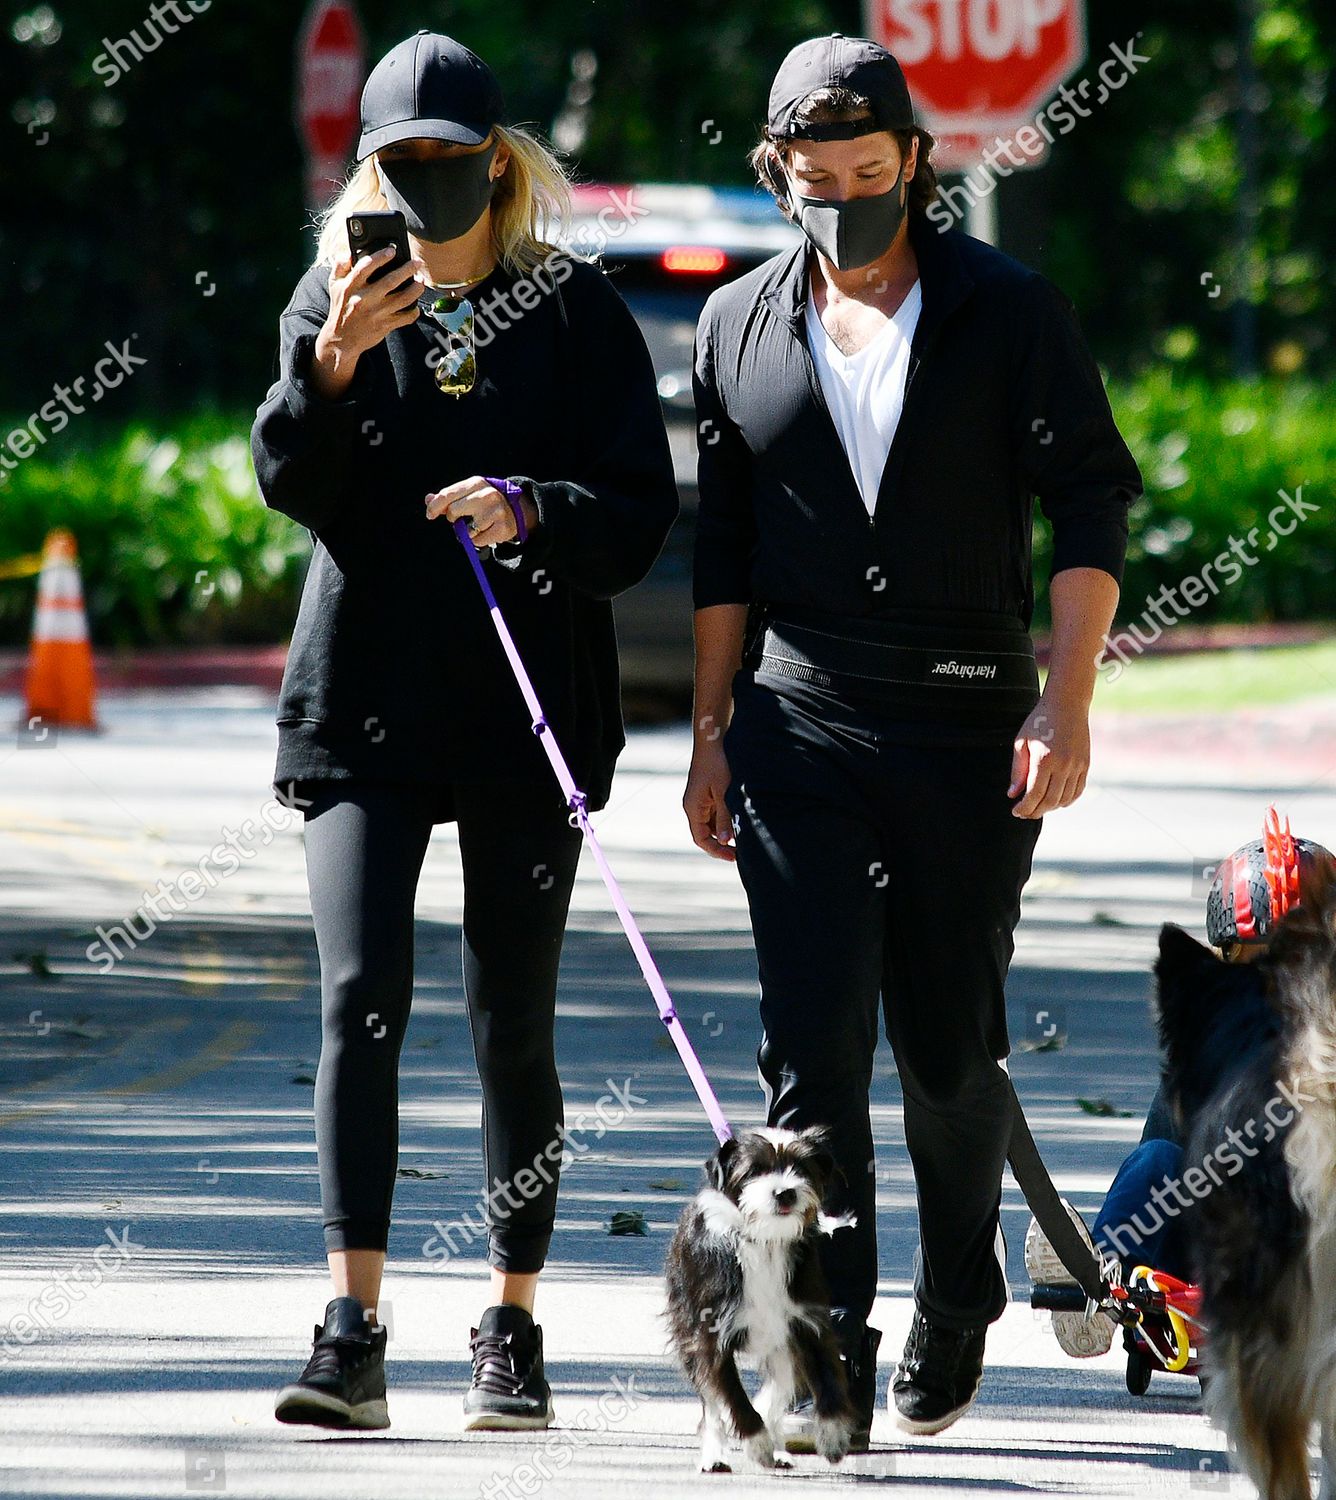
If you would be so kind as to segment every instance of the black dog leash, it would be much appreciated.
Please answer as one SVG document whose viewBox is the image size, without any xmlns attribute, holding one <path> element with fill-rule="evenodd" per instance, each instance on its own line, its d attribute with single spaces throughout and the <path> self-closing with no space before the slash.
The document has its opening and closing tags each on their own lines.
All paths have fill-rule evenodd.
<svg viewBox="0 0 1336 1500">
<path fill-rule="evenodd" d="M 1039 1224 L 1065 1268 L 1074 1278 L 1088 1299 L 1099 1304 L 1109 1295 L 1109 1288 L 1098 1255 L 1092 1252 L 1069 1217 L 1036 1146 L 1013 1082 L 1008 1081 L 1012 1103 L 1011 1135 L 1008 1158 L 1014 1177 Z"/>
</svg>

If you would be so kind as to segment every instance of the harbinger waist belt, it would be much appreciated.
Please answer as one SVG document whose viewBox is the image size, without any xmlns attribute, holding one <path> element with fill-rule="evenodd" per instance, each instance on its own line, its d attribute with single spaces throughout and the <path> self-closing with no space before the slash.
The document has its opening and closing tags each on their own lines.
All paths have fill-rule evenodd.
<svg viewBox="0 0 1336 1500">
<path fill-rule="evenodd" d="M 1027 713 L 1039 696 L 1039 682 L 1033 642 L 1017 617 L 981 612 L 912 622 L 837 615 L 769 607 L 750 661 L 758 675 L 795 679 L 851 698 L 929 710 L 936 706 L 977 706 L 985 715 Z"/>
</svg>

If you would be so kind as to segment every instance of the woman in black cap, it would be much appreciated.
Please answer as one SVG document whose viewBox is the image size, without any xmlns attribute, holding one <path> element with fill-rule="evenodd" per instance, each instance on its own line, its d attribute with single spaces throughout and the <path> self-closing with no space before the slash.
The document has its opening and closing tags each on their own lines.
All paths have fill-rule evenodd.
<svg viewBox="0 0 1336 1500">
<path fill-rule="evenodd" d="M 396 1174 L 398 1059 L 411 1004 L 415 888 L 433 824 L 457 822 L 464 877 L 462 937 L 465 997 L 481 1085 L 491 1298 L 471 1332 L 472 1380 L 464 1401 L 466 1427 L 541 1428 L 553 1419 L 533 1296 L 552 1233 L 565 1121 L 553 1045 L 556 974 L 581 838 L 534 733 L 452 522 L 465 518 L 552 726 L 592 809 L 604 807 L 623 734 L 611 599 L 647 574 L 678 511 L 673 471 L 649 353 L 628 309 L 598 268 L 555 251 L 545 234 L 570 206 L 562 166 L 535 136 L 503 122 L 500 89 L 484 62 L 451 38 L 420 31 L 383 57 L 364 86 L 358 167 L 323 217 L 318 254 L 281 315 L 280 375 L 256 414 L 251 447 L 264 500 L 310 529 L 315 543 L 281 691 L 276 788 L 304 809 L 308 880 L 321 968 L 322 1038 L 314 1101 L 325 1241 L 334 1292 L 305 1370 L 277 1395 L 278 1419 L 334 1427 L 385 1427 L 384 1327 L 375 1320 Z M 351 260 L 346 217 L 388 207 L 403 211 L 411 234 L 412 263 L 376 278 L 391 253 Z M 422 1248 L 442 1259 L 460 1246 L 449 1231 Z"/>
<path fill-rule="evenodd" d="M 760 968 L 762 1036 L 758 1056 L 771 1126 L 828 1126 L 856 1225 L 822 1241 L 821 1252 L 865 1449 L 871 1424 L 879 1331 L 866 1324 L 877 1290 L 876 1201 L 869 1093 L 879 1023 L 894 1048 L 919 1207 L 920 1245 L 912 1329 L 890 1389 L 891 1418 L 908 1433 L 941 1432 L 971 1404 L 981 1380 L 985 1333 L 1008 1299 L 998 1208 L 1013 1116 L 1004 987 L 1020 905 L 1043 815 L 1074 802 L 1085 786 L 1095 665 L 1118 598 L 1130 505 L 1142 487 L 1068 300 L 1042 276 L 954 228 L 935 200 L 929 135 L 915 124 L 904 76 L 892 55 L 868 40 L 829 35 L 793 48 L 773 81 L 767 128 L 752 163 L 805 241 L 712 295 L 700 316 L 695 355 L 700 500 L 695 562 L 696 744 L 684 804 L 695 843 L 718 859 L 736 860 L 747 894 Z M 1036 495 L 1053 528 L 1051 665 L 1041 695 L 1032 642 L 1031 501 Z M 813 1447 L 811 1399 L 786 1416 L 786 1447 Z"/>
</svg>

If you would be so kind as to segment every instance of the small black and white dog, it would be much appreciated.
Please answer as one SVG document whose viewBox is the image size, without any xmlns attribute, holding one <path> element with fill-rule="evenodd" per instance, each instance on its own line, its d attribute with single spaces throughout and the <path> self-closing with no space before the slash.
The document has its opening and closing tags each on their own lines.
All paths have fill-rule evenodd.
<svg viewBox="0 0 1336 1500">
<path fill-rule="evenodd" d="M 781 1418 L 800 1385 L 813 1395 L 815 1451 L 835 1465 L 849 1452 L 854 1416 L 830 1316 L 829 1292 L 817 1257 L 815 1236 L 854 1222 L 852 1214 L 831 1219 L 820 1210 L 827 1186 L 836 1170 L 824 1129 L 756 1129 L 726 1141 L 704 1166 L 705 1184 L 682 1212 L 666 1261 L 667 1315 L 676 1355 L 702 1403 L 700 1468 L 707 1472 L 730 1472 L 726 1457 L 730 1437 L 742 1440 L 747 1455 L 765 1467 L 789 1467 L 776 1455 Z M 736 1361 L 739 1356 L 754 1360 L 764 1380 L 756 1411 L 741 1381 Z"/>
<path fill-rule="evenodd" d="M 1308 1438 L 1317 1423 L 1325 1462 L 1324 1500 L 1336 1497 L 1336 893 L 1329 886 L 1320 902 L 1301 905 L 1280 917 L 1266 952 L 1252 965 L 1230 965 L 1169 923 L 1161 929 L 1157 1004 L 1168 1095 L 1180 1121 L 1188 1121 L 1183 1181 L 1190 1187 L 1194 1169 L 1202 1187 L 1184 1221 L 1208 1330 L 1204 1353 L 1205 1405 L 1236 1446 L 1243 1466 L 1265 1500 L 1309 1500 Z M 1259 1025 L 1258 1009 L 1271 1012 L 1271 1027 Z"/>
</svg>

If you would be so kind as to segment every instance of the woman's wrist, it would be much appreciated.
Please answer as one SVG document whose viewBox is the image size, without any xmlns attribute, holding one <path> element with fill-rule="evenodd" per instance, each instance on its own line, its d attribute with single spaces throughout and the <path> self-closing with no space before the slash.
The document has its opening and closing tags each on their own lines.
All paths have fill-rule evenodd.
<svg viewBox="0 0 1336 1500">
<path fill-rule="evenodd" d="M 483 477 L 503 496 L 511 512 L 517 532 L 511 541 L 516 544 L 524 543 L 539 521 L 538 509 L 531 496 L 529 482 L 524 480 L 517 481 L 506 477 Z"/>
<path fill-rule="evenodd" d="M 539 523 L 539 515 L 536 504 L 531 497 L 527 486 L 522 486 L 522 491 L 517 503 L 525 519 L 525 529 L 527 533 L 532 533 Z"/>
<path fill-rule="evenodd" d="M 349 353 L 327 336 L 326 330 L 322 329 L 316 334 L 308 374 L 309 382 L 320 396 L 329 400 L 339 400 L 345 395 L 354 378 L 358 356 Z"/>
</svg>

